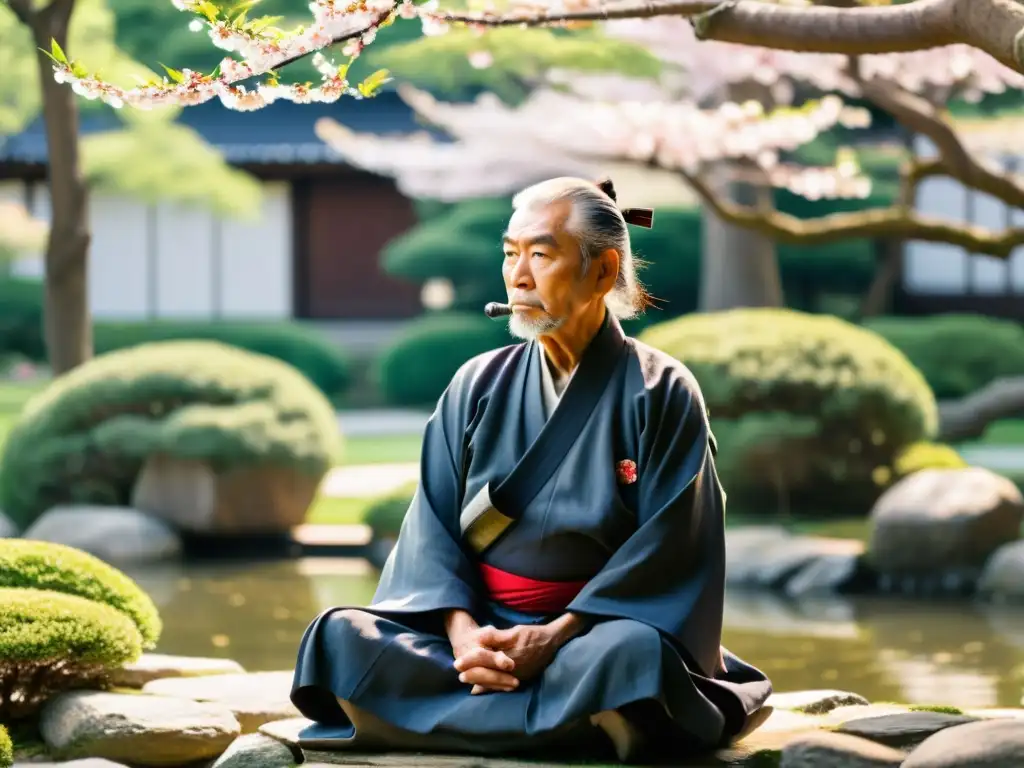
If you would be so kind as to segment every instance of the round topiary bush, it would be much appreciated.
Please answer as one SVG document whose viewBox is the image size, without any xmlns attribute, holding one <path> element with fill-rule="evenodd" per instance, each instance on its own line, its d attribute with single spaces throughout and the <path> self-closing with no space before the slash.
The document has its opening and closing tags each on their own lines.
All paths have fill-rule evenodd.
<svg viewBox="0 0 1024 768">
<path fill-rule="evenodd" d="M 0 539 L 0 588 L 21 588 L 43 590 L 76 596 L 106 605 L 126 615 L 137 628 L 144 648 L 148 650 L 156 646 L 162 631 L 162 623 L 157 608 L 150 598 L 135 582 L 122 572 L 90 554 L 75 548 L 53 543 L 18 539 Z"/>
<path fill-rule="evenodd" d="M 0 718 L 10 721 L 30 716 L 54 693 L 74 688 L 103 686 L 112 670 L 138 659 L 142 652 L 142 640 L 137 628 L 129 616 L 110 606 L 71 594 L 24 588 L 0 588 L 0 694 Z"/>
<path fill-rule="evenodd" d="M 341 449 L 335 412 L 325 396 L 294 367 L 272 358 L 211 341 L 170 341 L 150 343 L 101 355 L 58 378 L 26 404 L 9 435 L 0 458 L 0 507 L 23 530 L 41 513 L 58 504 L 128 505 L 136 478 L 148 457 L 161 456 L 204 463 L 220 473 L 242 468 L 286 467 L 307 478 L 314 489 Z"/>
<path fill-rule="evenodd" d="M 949 314 L 925 317 L 883 317 L 866 320 L 864 326 L 880 335 L 903 352 L 922 373 L 939 400 L 962 398 L 975 392 L 998 378 L 1024 376 L 1024 326 L 1015 321 L 979 315 Z"/>
<path fill-rule="evenodd" d="M 825 513 L 865 512 L 880 490 L 873 478 L 877 467 L 890 467 L 902 448 L 933 436 L 937 427 L 937 405 L 925 380 L 904 355 L 878 335 L 837 318 L 782 309 L 740 309 L 724 312 L 692 315 L 650 327 L 639 338 L 685 363 L 700 383 L 719 444 L 719 463 L 726 492 L 745 509 L 750 503 L 762 511 L 766 505 Z"/>
<path fill-rule="evenodd" d="M 10 768 L 13 764 L 13 745 L 10 737 L 5 727 L 0 724 L 0 768 Z"/>
<path fill-rule="evenodd" d="M 414 321 L 383 353 L 377 362 L 377 376 L 387 403 L 398 406 L 434 406 L 453 376 L 464 363 L 476 355 L 515 342 L 508 332 L 506 323 L 489 319 L 481 313 L 444 313 L 425 316 Z"/>
</svg>

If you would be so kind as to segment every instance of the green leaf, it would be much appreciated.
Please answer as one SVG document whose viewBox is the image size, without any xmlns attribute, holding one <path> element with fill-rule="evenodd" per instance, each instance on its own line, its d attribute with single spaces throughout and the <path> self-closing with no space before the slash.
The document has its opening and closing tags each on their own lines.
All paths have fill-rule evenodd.
<svg viewBox="0 0 1024 768">
<path fill-rule="evenodd" d="M 59 44 L 55 39 L 51 39 L 51 57 L 56 61 L 65 65 L 69 63 L 65 53 Z"/>
<path fill-rule="evenodd" d="M 197 5 L 197 11 L 207 19 L 211 23 L 216 22 L 220 17 L 220 10 L 217 5 L 209 0 L 204 0 Z"/>
<path fill-rule="evenodd" d="M 391 81 L 390 72 L 386 69 L 379 69 L 366 77 L 357 87 L 360 93 L 365 97 L 370 97 L 384 84 Z"/>
<path fill-rule="evenodd" d="M 167 73 L 172 80 L 177 83 L 184 83 L 186 79 L 183 72 L 179 71 L 161 63 L 160 65 Z"/>
</svg>

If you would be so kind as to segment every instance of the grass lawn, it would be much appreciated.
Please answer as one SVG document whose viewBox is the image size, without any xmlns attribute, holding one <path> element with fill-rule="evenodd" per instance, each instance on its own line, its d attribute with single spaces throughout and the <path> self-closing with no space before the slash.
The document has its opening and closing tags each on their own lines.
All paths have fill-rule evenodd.
<svg viewBox="0 0 1024 768">
<path fill-rule="evenodd" d="M 418 435 L 389 435 L 374 437 L 363 436 L 351 437 L 343 437 L 342 453 L 338 460 L 339 465 L 359 465 L 389 463 L 408 463 L 419 462 L 422 438 Z"/>
<path fill-rule="evenodd" d="M 374 502 L 375 498 L 337 498 L 318 496 L 311 506 L 307 514 L 306 522 L 310 524 L 328 524 L 339 525 L 362 524 L 364 513 L 368 506 Z"/>
</svg>

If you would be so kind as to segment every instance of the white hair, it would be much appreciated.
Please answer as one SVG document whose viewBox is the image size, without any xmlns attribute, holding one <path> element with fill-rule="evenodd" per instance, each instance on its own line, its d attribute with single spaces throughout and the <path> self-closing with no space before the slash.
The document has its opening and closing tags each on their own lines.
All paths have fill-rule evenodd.
<svg viewBox="0 0 1024 768">
<path fill-rule="evenodd" d="M 512 201 L 513 210 L 526 209 L 567 201 L 572 206 L 567 228 L 580 246 L 583 275 L 588 270 L 593 260 L 610 248 L 619 252 L 618 273 L 614 287 L 606 296 L 605 303 L 614 316 L 621 320 L 635 317 L 647 306 L 648 296 L 637 275 L 637 262 L 632 252 L 626 221 L 616 204 L 614 188 L 610 180 L 596 182 L 574 177 L 557 177 L 533 185 L 516 194 Z"/>
</svg>

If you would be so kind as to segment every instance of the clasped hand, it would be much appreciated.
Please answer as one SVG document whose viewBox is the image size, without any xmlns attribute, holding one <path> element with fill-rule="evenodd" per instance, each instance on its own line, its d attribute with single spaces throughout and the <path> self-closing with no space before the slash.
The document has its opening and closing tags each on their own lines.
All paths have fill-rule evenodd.
<svg viewBox="0 0 1024 768">
<path fill-rule="evenodd" d="M 544 625 L 524 625 L 501 630 L 488 626 L 470 631 L 453 649 L 456 669 L 462 682 L 472 685 L 471 694 L 478 694 L 490 691 L 508 692 L 516 689 L 521 682 L 533 678 L 546 668 L 558 650 L 555 633 Z"/>
</svg>

